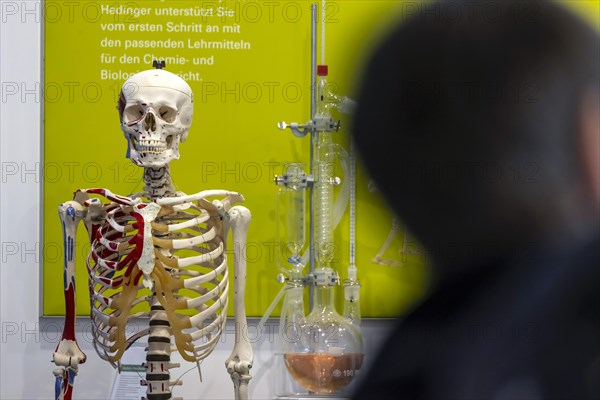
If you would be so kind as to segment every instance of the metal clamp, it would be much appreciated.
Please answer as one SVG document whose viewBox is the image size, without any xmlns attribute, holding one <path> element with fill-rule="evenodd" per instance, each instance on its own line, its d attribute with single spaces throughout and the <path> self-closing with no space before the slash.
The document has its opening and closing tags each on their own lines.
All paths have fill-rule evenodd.
<svg viewBox="0 0 600 400">
<path fill-rule="evenodd" d="M 285 130 L 288 128 L 292 131 L 293 135 L 299 138 L 301 138 L 312 132 L 317 131 L 337 132 L 341 127 L 341 121 L 334 121 L 332 117 L 318 116 L 304 124 L 300 124 L 296 122 L 293 122 L 289 124 L 283 121 L 278 123 L 278 128 L 281 130 Z"/>
<path fill-rule="evenodd" d="M 314 118 L 314 129 L 318 131 L 337 132 L 341 127 L 341 121 L 335 122 L 332 117 L 318 116 Z"/>
<path fill-rule="evenodd" d="M 300 182 L 296 179 L 292 179 L 288 174 L 285 174 L 281 176 L 275 176 L 274 183 L 279 186 L 285 186 L 296 185 L 300 187 L 311 187 L 314 183 L 314 177 L 311 175 L 302 175 Z"/>
<path fill-rule="evenodd" d="M 307 277 L 311 285 L 316 286 L 334 286 L 340 284 L 340 278 L 336 271 L 332 271 L 330 272 L 317 270 L 317 271 L 311 273 L 307 275 Z"/>
<path fill-rule="evenodd" d="M 314 131 L 314 126 L 313 121 L 309 121 L 304 124 L 298 124 L 297 122 L 293 122 L 289 124 L 283 121 L 278 123 L 278 128 L 281 130 L 286 130 L 288 127 L 292 131 L 293 135 L 299 138 L 301 138 Z"/>
</svg>

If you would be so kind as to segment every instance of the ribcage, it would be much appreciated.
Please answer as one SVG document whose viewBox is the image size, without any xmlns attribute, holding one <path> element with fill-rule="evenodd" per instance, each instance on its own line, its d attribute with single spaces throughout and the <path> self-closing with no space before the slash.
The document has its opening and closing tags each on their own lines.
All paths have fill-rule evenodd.
<svg viewBox="0 0 600 400">
<path fill-rule="evenodd" d="M 228 285 L 228 272 L 221 216 L 210 202 L 201 201 L 172 206 L 163 206 L 154 221 L 150 222 L 154 252 L 153 269 L 149 274 L 153 283 L 152 290 L 143 285 L 143 272 L 138 264 L 143 252 L 144 232 L 149 232 L 148 227 L 135 206 L 112 203 L 104 208 L 104 221 L 91 229 L 91 249 L 87 261 L 88 266 L 92 324 L 96 349 L 101 357 L 111 362 L 119 360 L 127 347 L 134 341 L 147 334 L 148 330 L 126 336 L 127 322 L 133 318 L 149 315 L 149 306 L 154 295 L 165 309 L 177 349 L 185 360 L 194 361 L 207 357 L 216 345 L 225 323 L 226 316 Z"/>
</svg>

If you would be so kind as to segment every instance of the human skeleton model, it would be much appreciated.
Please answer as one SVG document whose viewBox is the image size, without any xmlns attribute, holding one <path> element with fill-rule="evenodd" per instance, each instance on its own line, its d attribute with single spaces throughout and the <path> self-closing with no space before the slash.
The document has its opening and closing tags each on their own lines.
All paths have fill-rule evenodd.
<svg viewBox="0 0 600 400">
<path fill-rule="evenodd" d="M 127 156 L 133 163 L 144 168 L 145 192 L 129 197 L 115 195 L 107 189 L 87 189 L 75 191 L 74 200 L 59 205 L 65 243 L 64 283 L 66 306 L 66 316 L 63 334 L 54 354 L 57 399 L 70 399 L 78 366 L 87 359 L 75 340 L 75 277 L 74 245 L 79 221 L 85 224 L 91 244 L 91 250 L 87 258 L 93 344 L 99 356 L 116 366 L 124 352 L 132 343 L 144 336 L 148 336 L 145 379 L 140 383 L 147 386 L 147 400 L 171 399 L 171 386 L 182 383 L 170 379 L 169 369 L 180 366 L 170 362 L 170 353 L 176 349 L 186 361 L 198 362 L 208 356 L 216 346 L 226 321 L 228 293 L 228 267 L 225 247 L 230 227 L 233 233 L 235 286 L 235 346 L 225 365 L 234 382 L 235 399 L 247 399 L 247 389 L 253 358 L 251 345 L 241 332 L 247 327 L 244 303 L 246 265 L 244 252 L 250 213 L 245 207 L 232 205 L 243 200 L 241 195 L 223 190 L 210 190 L 191 195 L 175 192 L 169 173 L 169 161 L 179 158 L 178 143 L 185 140 L 192 120 L 193 98 L 190 87 L 179 77 L 160 68 L 135 74 L 123 85 L 118 106 L 123 131 L 129 145 Z M 149 316 L 149 328 L 127 337 L 126 322 L 141 316 Z M 151 311 L 143 311 L 142 303 L 147 303 Z"/>
</svg>

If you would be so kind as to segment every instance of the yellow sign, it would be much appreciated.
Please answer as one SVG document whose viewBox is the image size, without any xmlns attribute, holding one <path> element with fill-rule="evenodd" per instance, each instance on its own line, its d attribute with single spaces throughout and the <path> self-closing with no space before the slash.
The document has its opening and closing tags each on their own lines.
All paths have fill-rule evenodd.
<svg viewBox="0 0 600 400">
<path fill-rule="evenodd" d="M 288 162 L 309 162 L 309 141 L 278 130 L 277 121 L 307 122 L 309 115 L 310 91 L 310 1 L 254 1 L 250 0 L 176 1 L 124 1 L 44 2 L 44 99 L 43 311 L 45 315 L 63 315 L 63 244 L 57 208 L 79 188 L 103 187 L 122 195 L 139 192 L 142 188 L 142 171 L 125 158 L 127 144 L 120 130 L 116 105 L 122 84 L 129 76 L 152 67 L 153 60 L 166 60 L 166 69 L 183 77 L 195 93 L 194 121 L 187 141 L 180 146 L 181 159 L 171 163 L 171 172 L 176 189 L 189 194 L 208 189 L 221 188 L 242 193 L 253 215 L 247 247 L 248 271 L 246 303 L 249 316 L 261 316 L 282 286 L 276 281 L 278 258 L 275 175 L 282 175 Z M 424 256 L 414 242 L 407 243 L 412 255 L 406 255 L 403 229 L 393 230 L 393 219 L 359 168 L 357 182 L 357 263 L 362 289 L 362 309 L 365 316 L 378 317 L 398 315 L 424 293 L 427 276 Z M 411 16 L 423 5 L 418 2 L 358 0 L 328 1 L 318 25 L 325 24 L 326 61 L 330 70 L 329 82 L 338 94 L 352 94 L 360 69 L 375 40 L 395 16 Z M 76 309 L 81 316 L 89 313 L 85 257 L 90 248 L 83 225 L 76 239 L 78 300 Z M 344 279 L 348 262 L 348 219 L 346 215 L 336 233 L 336 267 Z M 571 5 L 598 26 L 598 2 L 568 1 Z M 345 132 L 340 132 L 335 141 L 346 144 Z M 387 238 L 392 244 L 382 253 Z M 348 117 L 341 115 L 342 123 L 348 124 Z"/>
</svg>

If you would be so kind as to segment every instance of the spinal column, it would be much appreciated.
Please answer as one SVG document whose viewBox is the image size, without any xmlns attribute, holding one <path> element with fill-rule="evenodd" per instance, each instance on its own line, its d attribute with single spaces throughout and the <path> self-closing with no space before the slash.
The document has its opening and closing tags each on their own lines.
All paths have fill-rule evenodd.
<svg viewBox="0 0 600 400">
<path fill-rule="evenodd" d="M 147 396 L 148 400 L 165 400 L 171 398 L 170 379 L 169 369 L 177 367 L 180 365 L 170 363 L 171 343 L 171 328 L 167 318 L 167 314 L 158 300 L 154 296 L 151 306 L 152 311 L 149 324 L 148 350 L 146 356 L 146 372 Z"/>
</svg>

